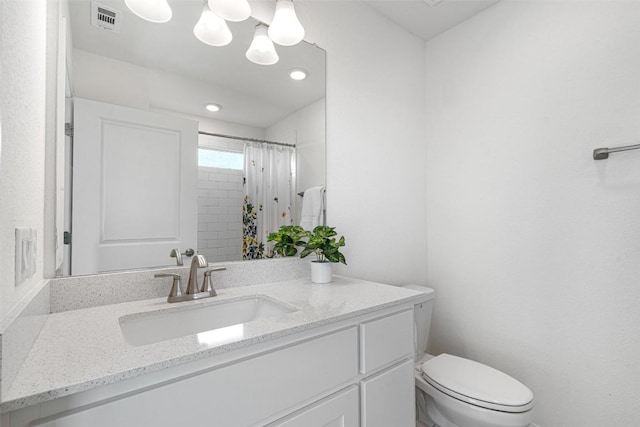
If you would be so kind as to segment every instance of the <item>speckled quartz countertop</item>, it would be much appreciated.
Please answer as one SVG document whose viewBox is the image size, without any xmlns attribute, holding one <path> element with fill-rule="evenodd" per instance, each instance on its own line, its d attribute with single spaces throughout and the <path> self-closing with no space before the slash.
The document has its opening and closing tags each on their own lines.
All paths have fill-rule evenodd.
<svg viewBox="0 0 640 427">
<path fill-rule="evenodd" d="M 337 322 L 388 307 L 425 299 L 425 295 L 412 290 L 349 278 L 335 276 L 332 284 L 313 284 L 308 280 L 295 280 L 259 285 L 220 289 L 218 297 L 169 305 L 164 298 L 160 298 L 82 309 L 51 314 L 9 390 L 4 396 L 0 409 L 4 412 L 28 406 L 166 368 Z M 242 336 L 213 344 L 200 343 L 196 334 L 136 347 L 125 342 L 118 319 L 123 316 L 171 308 L 216 304 L 224 301 L 253 295 L 265 295 L 294 307 L 297 311 L 244 324 Z"/>
</svg>

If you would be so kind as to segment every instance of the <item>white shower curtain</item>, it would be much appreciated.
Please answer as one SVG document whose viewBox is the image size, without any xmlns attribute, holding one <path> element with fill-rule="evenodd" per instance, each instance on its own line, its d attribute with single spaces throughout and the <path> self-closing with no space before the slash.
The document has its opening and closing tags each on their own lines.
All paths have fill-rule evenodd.
<svg viewBox="0 0 640 427">
<path fill-rule="evenodd" d="M 243 216 L 243 259 L 258 259 L 272 255 L 271 244 L 267 242 L 267 237 L 271 232 L 275 232 L 283 225 L 292 225 L 295 217 L 295 148 L 263 143 L 251 142 L 246 142 L 244 148 L 244 193 Z"/>
</svg>

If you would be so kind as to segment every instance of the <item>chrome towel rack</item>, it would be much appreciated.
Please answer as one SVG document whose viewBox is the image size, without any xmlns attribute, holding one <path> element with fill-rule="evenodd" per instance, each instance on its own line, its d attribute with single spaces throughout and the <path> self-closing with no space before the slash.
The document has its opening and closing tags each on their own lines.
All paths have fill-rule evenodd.
<svg viewBox="0 0 640 427">
<path fill-rule="evenodd" d="M 633 150 L 640 149 L 640 144 L 636 144 L 634 145 L 625 146 L 610 148 L 598 148 L 593 151 L 593 160 L 599 160 L 608 159 L 610 153 L 620 152 Z"/>
</svg>

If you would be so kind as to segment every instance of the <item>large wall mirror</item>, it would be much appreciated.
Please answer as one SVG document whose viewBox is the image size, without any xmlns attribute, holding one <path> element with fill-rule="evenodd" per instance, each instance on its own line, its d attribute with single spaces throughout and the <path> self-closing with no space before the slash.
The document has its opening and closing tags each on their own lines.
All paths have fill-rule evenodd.
<svg viewBox="0 0 640 427">
<path fill-rule="evenodd" d="M 304 41 L 289 47 L 275 45 L 280 60 L 274 65 L 257 65 L 244 56 L 253 39 L 257 20 L 228 23 L 234 39 L 224 47 L 207 46 L 194 36 L 194 28 L 203 10 L 203 0 L 169 0 L 174 16 L 165 24 L 150 23 L 134 15 L 121 0 L 69 0 L 63 9 L 66 16 L 66 92 L 65 121 L 73 125 L 62 150 L 58 150 L 58 190 L 58 275 L 84 275 L 120 270 L 176 265 L 177 259 L 169 256 L 173 248 L 185 253 L 190 247 L 214 262 L 270 257 L 265 235 L 283 224 L 299 224 L 305 191 L 325 186 L 325 51 Z M 113 29 L 94 25 L 99 12 L 113 18 Z M 300 81 L 290 77 L 291 70 L 303 70 L 307 77 Z M 220 111 L 208 111 L 209 104 L 215 104 Z M 62 245 L 62 230 L 68 233 Z"/>
</svg>

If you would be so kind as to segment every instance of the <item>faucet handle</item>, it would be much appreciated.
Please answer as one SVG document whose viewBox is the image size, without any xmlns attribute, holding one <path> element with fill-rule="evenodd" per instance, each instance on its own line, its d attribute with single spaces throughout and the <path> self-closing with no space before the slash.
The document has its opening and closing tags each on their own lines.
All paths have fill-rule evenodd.
<svg viewBox="0 0 640 427">
<path fill-rule="evenodd" d="M 212 296 L 217 296 L 217 293 L 214 288 L 213 285 L 211 276 L 214 271 L 221 271 L 226 270 L 226 267 L 217 267 L 205 271 L 204 274 L 202 286 L 200 292 L 210 292 Z"/>
<path fill-rule="evenodd" d="M 183 262 L 182 257 L 184 255 L 188 257 L 194 256 L 195 252 L 192 248 L 188 248 L 185 252 L 182 253 L 179 249 L 175 248 L 173 249 L 172 249 L 170 253 L 170 257 L 172 257 L 176 258 L 177 266 L 183 266 Z"/>
<path fill-rule="evenodd" d="M 168 297 L 168 301 L 175 297 L 182 296 L 183 294 L 181 282 L 181 277 L 179 274 L 167 273 L 159 273 L 154 275 L 155 278 L 170 277 L 173 279 L 172 283 L 172 287 L 170 293 Z"/>
</svg>

